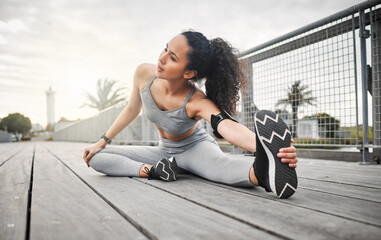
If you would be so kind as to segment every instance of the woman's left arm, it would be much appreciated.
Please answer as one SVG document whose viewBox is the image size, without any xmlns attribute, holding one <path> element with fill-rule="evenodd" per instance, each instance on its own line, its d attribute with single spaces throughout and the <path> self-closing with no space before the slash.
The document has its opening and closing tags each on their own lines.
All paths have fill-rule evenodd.
<svg viewBox="0 0 381 240">
<path fill-rule="evenodd" d="M 220 122 L 217 128 L 218 133 L 227 141 L 232 144 L 236 146 L 252 152 L 256 152 L 256 136 L 254 132 L 253 132 L 245 126 L 241 124 L 228 119 L 227 119 Z M 208 99 L 200 99 L 197 105 L 199 109 L 197 112 L 196 117 L 200 117 L 205 119 L 210 123 L 212 114 L 216 115 L 220 113 L 219 109 L 215 105 L 215 104 Z M 296 151 L 294 145 L 289 147 L 280 149 L 277 155 L 281 160 L 282 162 L 290 164 L 288 166 L 294 168 L 297 166 Z"/>
<path fill-rule="evenodd" d="M 256 152 L 256 138 L 255 133 L 250 130 L 245 126 L 228 119 L 223 121 L 218 125 L 217 129 L 220 135 L 224 137 L 225 140 L 234 145 L 252 152 Z M 296 150 L 294 146 L 289 147 L 280 149 L 277 155 L 283 163 L 288 163 L 290 167 L 297 168 Z"/>
</svg>

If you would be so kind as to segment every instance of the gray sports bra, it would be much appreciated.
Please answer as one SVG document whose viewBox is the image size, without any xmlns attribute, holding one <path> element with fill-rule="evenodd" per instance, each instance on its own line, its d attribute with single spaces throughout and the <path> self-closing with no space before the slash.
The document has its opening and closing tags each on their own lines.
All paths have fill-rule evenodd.
<svg viewBox="0 0 381 240">
<path fill-rule="evenodd" d="M 182 106 L 178 108 L 172 110 L 164 111 L 159 109 L 154 100 L 151 93 L 150 88 L 156 76 L 155 74 L 147 85 L 140 93 L 141 99 L 143 104 L 142 108 L 144 113 L 151 122 L 152 122 L 167 133 L 173 135 L 179 135 L 184 134 L 194 127 L 194 126 L 198 121 L 195 120 L 188 117 L 185 107 L 188 102 L 193 95 L 196 89 L 195 85 L 188 95 Z"/>
</svg>

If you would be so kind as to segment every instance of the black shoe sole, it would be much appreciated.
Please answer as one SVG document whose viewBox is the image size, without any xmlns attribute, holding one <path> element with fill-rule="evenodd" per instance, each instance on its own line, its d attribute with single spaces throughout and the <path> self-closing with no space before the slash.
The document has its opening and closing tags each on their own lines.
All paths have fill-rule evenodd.
<svg viewBox="0 0 381 240">
<path fill-rule="evenodd" d="M 155 174 L 161 179 L 165 181 L 175 181 L 176 179 L 176 173 L 177 165 L 176 161 L 174 157 L 170 157 L 172 158 L 166 159 L 165 158 L 159 161 L 155 167 Z"/>
<path fill-rule="evenodd" d="M 291 134 L 283 120 L 273 112 L 265 110 L 260 110 L 255 115 L 255 125 L 258 138 L 266 153 L 268 160 L 268 168 L 269 186 L 272 192 L 273 192 L 280 198 L 288 198 L 294 194 L 297 188 L 297 177 L 295 169 L 288 166 L 288 163 L 282 163 L 280 158 L 276 157 L 280 148 L 290 147 L 291 141 Z"/>
</svg>

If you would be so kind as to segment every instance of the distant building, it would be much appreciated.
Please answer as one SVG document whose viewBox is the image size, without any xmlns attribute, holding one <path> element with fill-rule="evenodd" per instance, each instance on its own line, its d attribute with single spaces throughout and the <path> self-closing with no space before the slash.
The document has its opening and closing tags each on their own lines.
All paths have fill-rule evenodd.
<svg viewBox="0 0 381 240">
<path fill-rule="evenodd" d="M 45 92 L 47 97 L 47 124 L 49 124 L 53 125 L 55 122 L 55 97 L 54 99 L 55 92 L 51 89 L 53 88 L 49 87 L 49 90 Z"/>
<path fill-rule="evenodd" d="M 297 122 L 297 138 L 313 139 L 316 140 L 320 139 L 319 132 L 318 120 L 308 119 L 299 119 Z M 284 119 L 284 121 L 287 125 L 290 130 L 293 123 L 293 120 L 291 119 Z"/>
</svg>

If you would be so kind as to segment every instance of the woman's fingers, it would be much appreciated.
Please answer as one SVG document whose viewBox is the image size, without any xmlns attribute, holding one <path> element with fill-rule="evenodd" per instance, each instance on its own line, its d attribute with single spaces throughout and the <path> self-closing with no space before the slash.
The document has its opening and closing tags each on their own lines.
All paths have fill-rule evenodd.
<svg viewBox="0 0 381 240">
<path fill-rule="evenodd" d="M 88 167 L 90 167 L 88 161 L 89 163 L 89 159 L 90 159 L 92 155 L 89 150 L 85 149 L 84 153 L 83 158 Z"/>
<path fill-rule="evenodd" d="M 85 160 L 87 165 L 89 166 L 87 167 L 90 167 L 89 162 L 91 158 L 94 154 L 94 153 L 89 152 L 89 153 L 86 158 L 86 160 Z"/>
<path fill-rule="evenodd" d="M 299 160 L 295 158 L 289 159 L 291 158 L 281 158 L 281 160 L 283 163 L 287 163 L 296 164 L 298 161 Z"/>
<path fill-rule="evenodd" d="M 278 154 L 277 155 L 277 156 L 282 159 L 280 160 L 284 163 L 289 163 L 289 167 L 296 168 L 298 160 L 296 158 L 296 148 L 293 146 L 289 147 L 280 149 Z"/>
<path fill-rule="evenodd" d="M 290 162 L 289 167 L 294 168 L 298 167 L 297 166 L 297 164 L 291 164 Z"/>
<path fill-rule="evenodd" d="M 295 159 L 296 157 L 296 153 L 279 153 L 276 155 L 280 158 L 291 159 Z"/>
<path fill-rule="evenodd" d="M 281 153 L 294 153 L 296 152 L 296 148 L 293 146 L 289 146 L 291 147 L 282 148 L 278 151 Z"/>
</svg>

